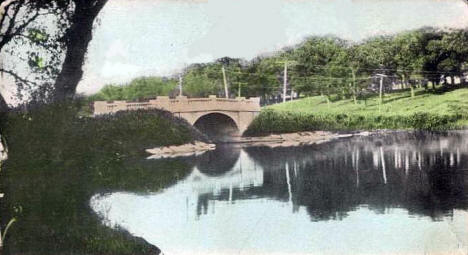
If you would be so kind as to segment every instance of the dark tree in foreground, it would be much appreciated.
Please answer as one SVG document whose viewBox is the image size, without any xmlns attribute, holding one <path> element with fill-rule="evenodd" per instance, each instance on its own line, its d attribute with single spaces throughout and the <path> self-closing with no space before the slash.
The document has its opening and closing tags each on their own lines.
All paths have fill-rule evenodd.
<svg viewBox="0 0 468 255">
<path fill-rule="evenodd" d="M 82 68 L 89 43 L 92 38 L 93 25 L 99 13 L 107 2 L 107 0 L 39 0 L 35 1 L 21 0 L 0 0 L 0 54 L 13 58 L 17 62 L 9 61 L 10 66 L 0 65 L 0 73 L 14 79 L 18 87 L 19 95 L 26 94 L 30 96 L 30 100 L 42 102 L 52 101 L 60 101 L 72 98 L 75 94 L 76 88 L 83 75 Z M 51 28 L 43 25 L 44 19 L 55 19 L 55 27 Z M 20 64 L 29 66 L 29 72 L 19 72 L 16 67 Z M 3 96 L 0 100 L 1 111 L 9 110 Z"/>
<path fill-rule="evenodd" d="M 67 30 L 64 36 L 64 40 L 66 51 L 66 55 L 60 73 L 57 78 L 54 87 L 54 100 L 58 101 L 72 98 L 75 94 L 77 86 L 83 75 L 82 65 L 84 65 L 85 57 L 89 43 L 92 38 L 92 31 L 94 22 L 97 16 L 107 2 L 109 0 L 73 0 L 75 7 L 70 19 L 70 26 Z"/>
</svg>

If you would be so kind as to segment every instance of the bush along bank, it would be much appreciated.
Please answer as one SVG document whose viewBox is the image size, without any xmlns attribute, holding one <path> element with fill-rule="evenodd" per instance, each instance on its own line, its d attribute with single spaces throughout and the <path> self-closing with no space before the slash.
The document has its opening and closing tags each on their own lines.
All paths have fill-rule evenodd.
<svg viewBox="0 0 468 255">
<path fill-rule="evenodd" d="M 5 196 L 1 203 L 2 225 L 3 230 L 11 217 L 17 220 L 10 228 L 4 241 L 4 254 L 115 254 L 119 255 L 140 254 L 159 254 L 159 249 L 141 239 L 133 237 L 125 231 L 107 227 L 102 224 L 101 219 L 104 215 L 96 215 L 89 206 L 89 200 L 93 195 L 117 191 L 136 192 L 141 193 L 157 191 L 172 184 L 189 173 L 191 167 L 190 162 L 175 159 L 155 160 L 144 160 L 144 149 L 159 146 L 184 144 L 196 140 L 203 140 L 202 136 L 187 123 L 179 119 L 173 118 L 169 113 L 157 110 L 145 111 L 125 112 L 93 118 L 79 117 L 80 104 L 46 105 L 26 112 L 12 112 L 2 119 L 1 132 L 6 138 L 9 148 L 8 158 L 4 163 L 0 175 L 1 191 Z"/>
<path fill-rule="evenodd" d="M 339 114 L 318 114 L 310 113 L 278 111 L 271 109 L 264 109 L 248 128 L 244 134 L 246 136 L 262 136 L 270 134 L 285 133 L 305 131 L 315 131 L 319 130 L 334 131 L 370 130 L 389 129 L 443 130 L 458 129 L 465 128 L 460 124 L 460 120 L 466 120 L 468 117 L 461 114 L 439 114 L 420 112 L 407 115 L 390 115 L 370 114 L 364 115 L 343 113 Z"/>
</svg>

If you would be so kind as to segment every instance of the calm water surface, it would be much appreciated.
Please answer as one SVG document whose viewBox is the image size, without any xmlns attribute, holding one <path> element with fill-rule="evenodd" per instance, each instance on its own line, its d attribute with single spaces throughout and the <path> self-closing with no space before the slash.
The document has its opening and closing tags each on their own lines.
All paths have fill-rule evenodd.
<svg viewBox="0 0 468 255">
<path fill-rule="evenodd" d="M 120 192 L 108 194 L 98 194 L 91 199 L 91 206 L 102 217 L 105 224 L 125 229 L 134 235 L 142 237 L 162 250 L 164 254 L 397 254 L 468 254 L 468 132 L 456 132 L 442 134 L 401 132 L 365 137 L 356 137 L 323 144 L 304 147 L 282 148 L 220 146 L 217 150 L 187 160 L 194 165 L 191 173 L 172 186 L 158 193 L 139 194 Z"/>
</svg>

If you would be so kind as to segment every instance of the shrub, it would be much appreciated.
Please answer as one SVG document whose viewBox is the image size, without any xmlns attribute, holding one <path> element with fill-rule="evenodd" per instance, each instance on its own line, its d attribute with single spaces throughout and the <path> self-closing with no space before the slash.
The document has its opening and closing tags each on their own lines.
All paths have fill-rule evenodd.
<svg viewBox="0 0 468 255">
<path fill-rule="evenodd" d="M 456 115 L 442 114 L 439 115 L 435 114 L 418 112 L 410 115 L 370 115 L 348 114 L 344 113 L 336 114 L 320 114 L 300 113 L 277 111 L 268 109 L 261 112 L 248 128 L 244 135 L 249 136 L 267 135 L 273 133 L 283 133 L 303 131 L 328 130 L 333 131 L 366 130 L 387 129 L 406 129 L 429 130 L 444 130 L 458 128 L 453 124 L 464 117 L 460 114 Z"/>
</svg>

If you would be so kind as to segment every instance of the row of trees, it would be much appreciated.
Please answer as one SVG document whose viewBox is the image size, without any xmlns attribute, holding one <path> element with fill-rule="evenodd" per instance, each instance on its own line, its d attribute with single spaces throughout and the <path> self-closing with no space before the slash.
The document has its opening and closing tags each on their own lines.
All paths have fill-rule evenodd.
<svg viewBox="0 0 468 255">
<path fill-rule="evenodd" d="M 135 94 L 117 97 L 108 96 L 123 89 L 118 86 L 106 86 L 98 95 L 107 100 L 152 97 L 159 95 L 177 95 L 178 76 L 182 74 L 183 94 L 192 97 L 205 97 L 209 95 L 225 96 L 223 71 L 224 67 L 230 97 L 241 95 L 249 97 L 255 96 L 266 97 L 282 94 L 286 71 L 287 86 L 296 92 L 305 95 L 326 95 L 329 100 L 332 95 L 352 98 L 356 101 L 377 78 L 382 76 L 386 83 L 392 82 L 398 84 L 403 88 L 411 88 L 412 93 L 415 86 L 427 86 L 429 82 L 435 85 L 442 83 L 449 77 L 452 84 L 457 79 L 464 83 L 464 74 L 468 57 L 468 29 L 445 29 L 424 28 L 418 30 L 405 32 L 390 36 L 379 36 L 357 43 L 351 42 L 334 37 L 311 37 L 295 47 L 287 48 L 268 56 L 260 56 L 250 61 L 225 57 L 210 63 L 190 65 L 184 72 L 161 83 L 161 79 L 155 80 L 154 90 L 146 89 L 146 94 L 133 89 Z M 166 88 L 172 87 L 172 92 L 155 88 L 159 86 Z M 135 86 L 133 81 L 129 87 Z"/>
<path fill-rule="evenodd" d="M 104 100 L 108 101 L 115 100 L 137 100 L 146 98 L 157 95 L 174 95 L 174 89 L 176 88 L 177 84 L 176 80 L 158 77 L 142 77 L 132 80 L 127 86 L 115 85 L 107 85 L 101 89 L 98 93 L 93 95 L 88 98 L 89 101 Z"/>
<path fill-rule="evenodd" d="M 310 95 L 319 94 L 329 95 L 338 94 L 356 99 L 363 88 L 367 88 L 374 75 L 380 74 L 395 80 L 406 88 L 412 88 L 418 84 L 425 85 L 429 82 L 433 84 L 439 84 L 449 77 L 452 84 L 456 77 L 464 84 L 464 74 L 468 57 L 468 30 L 438 30 L 430 28 L 425 28 L 419 30 L 406 32 L 391 36 L 383 36 L 375 37 L 359 43 L 354 43 L 332 37 L 311 37 L 296 47 L 285 49 L 272 56 L 259 57 L 249 62 L 239 59 L 222 58 L 212 63 L 194 65 L 188 68 L 184 75 L 184 92 L 190 96 L 205 96 L 209 94 L 223 94 L 222 90 L 223 82 L 221 70 L 221 66 L 225 66 L 228 76 L 231 94 L 236 95 L 241 86 L 243 96 L 266 96 L 280 92 L 283 83 L 285 69 L 283 65 L 288 65 L 288 85 L 297 92 Z"/>
</svg>

